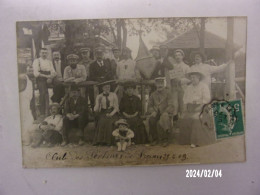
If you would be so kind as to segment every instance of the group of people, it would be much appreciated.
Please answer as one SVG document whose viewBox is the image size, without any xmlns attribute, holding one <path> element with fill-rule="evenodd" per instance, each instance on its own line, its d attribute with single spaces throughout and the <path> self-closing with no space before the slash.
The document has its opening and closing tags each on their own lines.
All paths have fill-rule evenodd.
<svg viewBox="0 0 260 195">
<path fill-rule="evenodd" d="M 137 90 L 138 80 L 145 79 L 140 70 L 136 67 L 136 63 L 131 56 L 131 50 L 127 48 L 122 49 L 122 53 L 117 47 L 112 49 L 114 56 L 113 60 L 104 58 L 104 48 L 99 47 L 94 50 L 95 61 L 90 59 L 90 48 L 83 48 L 79 50 L 81 56 L 74 53 L 67 55 L 66 59 L 67 63 L 62 62 L 59 51 L 53 52 L 53 62 L 47 59 L 48 50 L 43 47 L 40 51 L 40 58 L 34 60 L 32 68 L 39 92 L 40 113 L 44 119 L 40 124 L 35 124 L 33 129 L 30 133 L 30 143 L 32 147 L 36 147 L 45 142 L 50 146 L 57 144 L 64 146 L 70 143 L 69 135 L 74 132 L 78 133 L 79 138 L 78 145 L 84 145 L 84 130 L 87 124 L 94 118 L 95 126 L 95 134 L 92 140 L 94 145 L 118 145 L 118 151 L 123 151 L 132 144 L 146 144 L 168 146 L 171 140 L 171 135 L 177 121 L 180 130 L 178 143 L 195 147 L 215 142 L 214 130 L 206 127 L 201 123 L 200 116 L 203 106 L 211 101 L 211 74 L 225 70 L 228 65 L 212 66 L 204 63 L 204 56 L 201 52 L 194 53 L 192 57 L 194 62 L 192 66 L 187 65 L 183 60 L 185 56 L 184 50 L 176 49 L 173 56 L 169 56 L 169 49 L 165 44 L 159 47 L 154 46 L 150 51 L 156 63 L 150 79 L 154 81 L 152 85 L 156 88 L 149 91 L 148 104 L 144 114 L 141 100 Z M 96 81 L 101 92 L 95 97 L 94 93 L 95 89 L 92 85 L 83 87 L 77 84 L 87 80 Z M 52 103 L 49 107 L 49 99 L 48 88 L 51 84 L 53 90 Z M 70 83 L 67 93 L 64 83 Z M 116 81 L 125 80 L 121 84 Z M 65 99 L 66 93 L 70 95 Z"/>
</svg>

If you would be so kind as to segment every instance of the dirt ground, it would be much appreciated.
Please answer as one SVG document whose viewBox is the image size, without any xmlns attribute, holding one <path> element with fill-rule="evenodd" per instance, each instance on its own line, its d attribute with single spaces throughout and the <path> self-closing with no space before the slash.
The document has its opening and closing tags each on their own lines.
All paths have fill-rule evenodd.
<svg viewBox="0 0 260 195">
<path fill-rule="evenodd" d="M 244 136 L 237 136 L 235 137 L 222 139 L 211 145 L 193 148 L 187 145 L 184 146 L 173 143 L 166 147 L 159 146 L 139 145 L 132 145 L 124 152 L 118 152 L 116 146 L 108 147 L 110 146 L 94 146 L 87 144 L 80 146 L 68 145 L 64 147 L 59 146 L 50 148 L 42 146 L 38 148 L 32 148 L 29 146 L 23 146 L 23 166 L 27 168 L 61 167 L 72 167 L 95 166 L 121 166 L 144 165 L 173 164 L 189 164 L 193 163 L 197 164 L 206 163 L 241 162 L 246 160 L 245 149 L 245 141 Z"/>
</svg>

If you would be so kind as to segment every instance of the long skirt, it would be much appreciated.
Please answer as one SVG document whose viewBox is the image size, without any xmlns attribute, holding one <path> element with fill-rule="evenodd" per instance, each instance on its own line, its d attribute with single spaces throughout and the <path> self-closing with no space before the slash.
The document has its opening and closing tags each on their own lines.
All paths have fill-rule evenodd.
<svg viewBox="0 0 260 195">
<path fill-rule="evenodd" d="M 184 118 L 180 120 L 180 132 L 179 143 L 183 145 L 188 145 L 192 144 L 200 146 L 205 145 L 211 144 L 215 142 L 216 140 L 215 136 L 215 132 L 213 128 L 211 128 L 204 126 L 199 118 L 200 117 L 192 117 L 192 115 L 191 114 L 187 114 Z"/>
<path fill-rule="evenodd" d="M 94 144 L 109 145 L 113 145 L 114 143 L 114 138 L 112 135 L 113 130 L 116 129 L 114 124 L 117 119 L 118 119 L 118 115 L 116 114 L 115 113 L 112 117 L 108 117 L 105 115 L 109 112 L 103 111 L 102 111 L 98 117 L 97 123 L 95 136 L 94 140 Z"/>
<path fill-rule="evenodd" d="M 131 140 L 136 144 L 143 144 L 147 143 L 148 139 L 148 138 L 143 121 L 138 117 L 140 116 L 138 116 L 131 118 L 127 119 L 128 125 L 129 123 L 129 127 L 134 133 L 134 138 Z"/>
</svg>

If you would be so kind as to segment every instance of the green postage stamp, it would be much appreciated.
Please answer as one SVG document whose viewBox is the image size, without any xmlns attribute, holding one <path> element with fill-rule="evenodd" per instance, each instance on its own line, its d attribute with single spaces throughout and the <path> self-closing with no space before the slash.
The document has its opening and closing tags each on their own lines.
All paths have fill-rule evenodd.
<svg viewBox="0 0 260 195">
<path fill-rule="evenodd" d="M 212 104 L 214 119 L 216 134 L 217 139 L 222 138 L 245 134 L 244 133 L 243 111 L 241 100 L 234 100 L 230 101 L 221 101 L 215 102 Z"/>
</svg>

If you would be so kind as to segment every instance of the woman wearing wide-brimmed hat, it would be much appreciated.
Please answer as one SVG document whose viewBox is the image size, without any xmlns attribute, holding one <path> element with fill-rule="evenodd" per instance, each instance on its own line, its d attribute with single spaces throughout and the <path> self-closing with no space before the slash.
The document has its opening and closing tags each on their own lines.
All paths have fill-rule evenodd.
<svg viewBox="0 0 260 195">
<path fill-rule="evenodd" d="M 194 71 L 189 72 L 185 75 L 191 80 L 191 84 L 187 88 L 184 93 L 183 101 L 184 103 L 184 113 L 180 121 L 180 136 L 179 140 L 180 144 L 186 145 L 190 145 L 193 147 L 210 144 L 210 143 L 214 143 L 215 139 L 214 129 L 209 129 L 202 125 L 200 118 L 200 114 L 202 111 L 204 105 L 210 102 L 211 98 L 209 89 L 207 85 L 202 81 L 205 77 L 202 72 Z"/>
<path fill-rule="evenodd" d="M 99 84 L 102 89 L 102 93 L 97 96 L 96 99 L 94 110 L 97 115 L 97 119 L 96 132 L 94 140 L 94 144 L 97 145 L 112 145 L 113 141 L 112 132 L 114 128 L 114 123 L 118 118 L 118 114 L 119 108 L 117 95 L 115 93 L 111 92 L 110 91 L 110 87 L 113 82 L 114 84 L 114 81 L 107 81 Z"/>
</svg>

